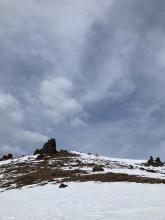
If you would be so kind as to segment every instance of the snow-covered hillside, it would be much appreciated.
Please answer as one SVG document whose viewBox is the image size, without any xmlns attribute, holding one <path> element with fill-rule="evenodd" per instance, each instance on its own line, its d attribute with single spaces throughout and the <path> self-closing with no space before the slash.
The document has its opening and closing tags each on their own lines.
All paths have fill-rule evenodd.
<svg viewBox="0 0 165 220">
<path fill-rule="evenodd" d="M 40 155 L 30 156 L 26 156 L 21 158 L 17 158 L 12 160 L 0 161 L 0 190 L 1 192 L 8 189 L 21 188 L 25 186 L 38 185 L 44 185 L 50 183 L 59 184 L 63 182 L 73 182 L 78 181 L 85 182 L 89 181 L 108 182 L 120 182 L 122 181 L 127 182 L 150 183 L 165 183 L 165 166 L 154 167 L 145 165 L 146 161 L 140 160 L 131 160 L 111 158 L 99 156 L 97 155 L 87 154 L 76 152 L 60 151 L 52 156 L 46 155 L 41 157 Z"/>
<path fill-rule="evenodd" d="M 83 220 L 85 219 L 90 220 L 133 220 L 165 220 L 165 196 L 165 165 L 156 167 L 148 166 L 144 160 L 130 160 L 105 157 L 90 154 L 86 154 L 77 152 L 60 151 L 53 155 L 43 155 L 27 156 L 11 160 L 1 161 L 0 166 L 0 220 L 55 220 L 72 220 L 76 219 Z M 61 183 L 64 183 L 65 188 L 59 188 Z"/>
</svg>

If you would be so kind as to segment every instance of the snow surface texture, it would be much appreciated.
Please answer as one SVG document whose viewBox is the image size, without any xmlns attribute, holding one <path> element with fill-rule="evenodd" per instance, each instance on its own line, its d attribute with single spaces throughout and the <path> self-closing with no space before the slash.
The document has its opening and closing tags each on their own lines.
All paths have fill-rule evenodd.
<svg viewBox="0 0 165 220">
<path fill-rule="evenodd" d="M 49 184 L 44 186 L 39 186 L 31 188 L 25 188 L 22 190 L 10 190 L 0 194 L 0 220 L 55 220 L 53 219 L 61 220 L 138 220 L 165 220 L 165 188 L 162 184 L 157 185 L 129 183 L 101 183 L 87 182 L 85 183 L 69 183 L 68 187 L 64 189 L 59 189 L 57 185 L 53 185 Z"/>
</svg>

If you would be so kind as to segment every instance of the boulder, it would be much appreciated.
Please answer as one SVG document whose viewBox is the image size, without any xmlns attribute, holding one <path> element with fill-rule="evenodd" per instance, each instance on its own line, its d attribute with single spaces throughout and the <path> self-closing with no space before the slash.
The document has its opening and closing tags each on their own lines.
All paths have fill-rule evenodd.
<svg viewBox="0 0 165 220">
<path fill-rule="evenodd" d="M 69 185 L 67 185 L 63 183 L 61 183 L 59 187 L 60 188 L 65 188 Z"/>
<path fill-rule="evenodd" d="M 103 167 L 101 166 L 103 165 L 95 165 L 93 168 L 93 172 L 104 171 Z"/>
</svg>

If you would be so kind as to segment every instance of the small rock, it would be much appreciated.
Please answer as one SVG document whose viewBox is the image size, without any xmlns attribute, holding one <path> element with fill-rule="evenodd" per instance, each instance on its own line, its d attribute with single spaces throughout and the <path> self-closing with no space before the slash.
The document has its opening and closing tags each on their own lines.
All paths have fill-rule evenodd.
<svg viewBox="0 0 165 220">
<path fill-rule="evenodd" d="M 102 166 L 103 165 L 95 165 L 93 168 L 93 172 L 101 171 L 105 171 L 104 170 Z"/>
<path fill-rule="evenodd" d="M 65 188 L 69 185 L 67 185 L 63 183 L 61 183 L 59 187 L 60 188 Z"/>
</svg>

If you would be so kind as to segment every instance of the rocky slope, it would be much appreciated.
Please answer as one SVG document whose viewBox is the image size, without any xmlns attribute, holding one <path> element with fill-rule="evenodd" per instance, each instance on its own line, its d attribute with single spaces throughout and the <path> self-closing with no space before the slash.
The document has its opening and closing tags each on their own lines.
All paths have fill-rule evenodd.
<svg viewBox="0 0 165 220">
<path fill-rule="evenodd" d="M 146 165 L 146 161 L 138 160 L 115 159 L 96 155 L 79 153 L 80 152 L 70 152 L 61 150 L 53 154 L 48 155 L 44 154 L 39 154 L 32 156 L 27 156 L 19 158 L 6 160 L 0 162 L 0 190 L 1 192 L 8 189 L 19 188 L 26 186 L 44 185 L 48 183 L 59 184 L 64 183 L 68 184 L 68 182 L 75 181 L 80 181 L 84 182 L 89 181 L 112 182 L 119 182 L 123 181 L 128 182 L 149 183 L 152 184 L 157 183 L 161 183 L 165 184 L 165 166 L 155 167 Z"/>
</svg>

